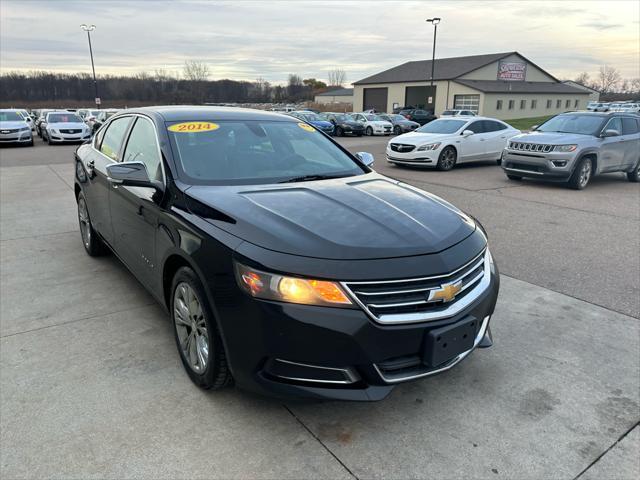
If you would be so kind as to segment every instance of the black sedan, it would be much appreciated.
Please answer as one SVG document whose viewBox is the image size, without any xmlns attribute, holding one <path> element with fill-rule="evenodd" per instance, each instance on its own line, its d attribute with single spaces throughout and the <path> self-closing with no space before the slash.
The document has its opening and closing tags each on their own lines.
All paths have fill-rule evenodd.
<svg viewBox="0 0 640 480">
<path fill-rule="evenodd" d="M 400 111 L 399 114 L 403 116 L 407 119 L 418 123 L 421 125 L 423 125 L 438 118 L 430 111 L 425 110 L 421 109 L 406 109 Z"/>
<path fill-rule="evenodd" d="M 334 135 L 339 137 L 347 135 L 363 136 L 365 132 L 365 128 L 361 123 L 357 122 L 348 114 L 342 113 L 325 112 L 319 115 L 324 119 L 330 122 L 334 125 Z"/>
<path fill-rule="evenodd" d="M 393 131 L 395 135 L 399 135 L 403 133 L 411 132 L 415 130 L 421 126 L 419 123 L 409 120 L 402 115 L 398 114 L 378 114 L 381 118 L 393 124 Z"/>
<path fill-rule="evenodd" d="M 239 387 L 271 395 L 375 401 L 386 396 L 396 384 L 448 370 L 477 348 L 492 345 L 489 323 L 497 299 L 499 277 L 481 225 L 441 198 L 378 174 L 369 167 L 374 157 L 364 153 L 353 155 L 312 126 L 288 116 L 254 110 L 211 107 L 154 107 L 122 111 L 109 119 L 90 142 L 78 148 L 75 160 L 75 191 L 82 242 L 89 256 L 113 251 L 171 316 L 178 353 L 190 378 L 203 389 L 219 389 L 234 381 Z"/>
</svg>

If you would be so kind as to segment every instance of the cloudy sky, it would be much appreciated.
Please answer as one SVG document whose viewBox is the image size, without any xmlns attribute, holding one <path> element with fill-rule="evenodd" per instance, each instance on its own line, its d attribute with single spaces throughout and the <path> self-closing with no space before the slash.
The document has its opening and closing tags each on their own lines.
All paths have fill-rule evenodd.
<svg viewBox="0 0 640 480">
<path fill-rule="evenodd" d="M 582 70 L 593 74 L 604 63 L 617 67 L 626 78 L 640 77 L 640 2 L 636 1 L 444 1 L 299 1 L 222 1 L 14 0 L 0 0 L 0 67 L 2 71 L 38 69 L 73 72 L 90 70 L 86 37 L 79 27 L 82 22 L 98 25 L 92 36 L 97 74 L 150 72 L 159 69 L 179 72 L 187 59 L 205 61 L 209 66 L 212 78 L 254 79 L 260 77 L 275 83 L 285 82 L 289 73 L 326 80 L 328 70 L 339 66 L 347 72 L 347 80 L 351 82 L 406 61 L 430 58 L 433 29 L 424 20 L 432 16 L 443 17 L 438 30 L 437 57 L 446 57 L 516 50 L 560 78 L 574 78 Z"/>
</svg>

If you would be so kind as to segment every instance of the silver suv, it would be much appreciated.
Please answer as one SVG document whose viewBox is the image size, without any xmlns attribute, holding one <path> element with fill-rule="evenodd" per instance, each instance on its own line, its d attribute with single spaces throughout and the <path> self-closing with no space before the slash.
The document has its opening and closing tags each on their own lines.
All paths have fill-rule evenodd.
<svg viewBox="0 0 640 480">
<path fill-rule="evenodd" d="M 565 182 L 573 189 L 584 189 L 593 175 L 611 172 L 626 172 L 628 179 L 633 182 L 640 182 L 640 115 L 631 113 L 571 112 L 554 116 L 541 125 L 533 128 L 533 132 L 512 137 L 503 152 L 502 167 L 510 180 L 520 180 L 524 177 Z"/>
</svg>

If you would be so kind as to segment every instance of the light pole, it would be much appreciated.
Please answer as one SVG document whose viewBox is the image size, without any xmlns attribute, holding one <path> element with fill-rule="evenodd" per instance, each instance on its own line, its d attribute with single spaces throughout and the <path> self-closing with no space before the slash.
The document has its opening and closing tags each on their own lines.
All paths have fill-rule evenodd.
<svg viewBox="0 0 640 480">
<path fill-rule="evenodd" d="M 437 29 L 437 25 L 440 23 L 441 19 L 440 17 L 435 17 L 425 20 L 429 23 L 432 23 L 434 27 L 433 48 L 432 58 L 431 71 L 431 87 L 433 87 L 434 77 L 435 57 L 436 39 Z"/>
<path fill-rule="evenodd" d="M 100 102 L 98 93 L 98 89 L 96 77 L 93 57 L 91 41 L 90 34 L 91 31 L 95 30 L 96 26 L 92 24 L 92 25 L 81 24 L 80 26 L 83 30 L 87 32 L 88 41 L 92 68 L 95 93 L 95 97 L 96 107 L 100 110 Z"/>
</svg>

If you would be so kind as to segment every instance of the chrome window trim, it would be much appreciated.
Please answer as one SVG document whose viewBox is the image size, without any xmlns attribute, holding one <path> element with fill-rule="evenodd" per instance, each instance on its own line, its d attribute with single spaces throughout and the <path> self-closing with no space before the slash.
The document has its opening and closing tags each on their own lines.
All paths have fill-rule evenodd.
<svg viewBox="0 0 640 480">
<path fill-rule="evenodd" d="M 376 364 L 372 364 L 380 377 L 385 383 L 392 384 L 399 383 L 421 378 L 434 375 L 450 369 L 460 362 L 474 350 L 475 350 L 485 335 L 487 330 L 490 317 L 490 315 L 485 317 L 476 337 L 472 348 L 458 355 L 443 367 L 423 373 L 396 378 L 391 378 L 384 375 Z"/>
<path fill-rule="evenodd" d="M 470 306 L 480 295 L 486 291 L 490 284 L 491 280 L 491 266 L 492 258 L 487 246 L 482 253 L 463 266 L 448 274 L 422 278 L 371 282 L 339 282 L 350 297 L 371 319 L 377 323 L 385 325 L 394 325 L 412 323 L 426 322 L 449 318 L 456 315 Z M 375 315 L 371 311 L 355 294 L 348 285 L 369 284 L 394 283 L 416 280 L 434 279 L 450 277 L 467 267 L 484 254 L 484 271 L 479 283 L 466 295 L 462 298 L 452 303 L 443 310 L 435 312 L 425 312 Z"/>
<path fill-rule="evenodd" d="M 323 380 L 300 377 L 293 377 L 271 374 L 275 377 L 298 381 L 318 383 L 343 384 L 350 384 L 355 383 L 361 379 L 354 370 L 350 368 L 344 369 L 342 368 L 326 367 L 296 362 L 275 358 L 274 361 L 285 363 L 302 367 L 336 371 L 343 373 L 348 380 Z"/>
</svg>

